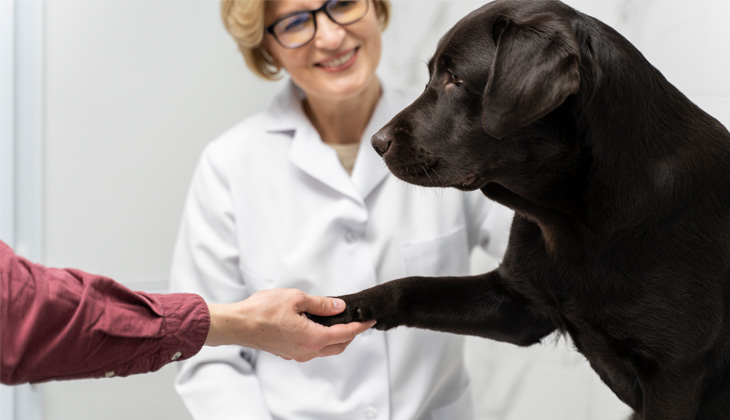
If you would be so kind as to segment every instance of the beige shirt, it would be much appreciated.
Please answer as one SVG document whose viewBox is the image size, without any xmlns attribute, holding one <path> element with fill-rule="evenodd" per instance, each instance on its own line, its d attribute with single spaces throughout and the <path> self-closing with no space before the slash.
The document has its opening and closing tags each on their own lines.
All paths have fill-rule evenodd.
<svg viewBox="0 0 730 420">
<path fill-rule="evenodd" d="M 353 170 L 357 156 L 360 144 L 358 143 L 342 144 L 326 143 L 335 150 L 342 165 L 345 169 L 349 175 L 352 175 Z"/>
</svg>

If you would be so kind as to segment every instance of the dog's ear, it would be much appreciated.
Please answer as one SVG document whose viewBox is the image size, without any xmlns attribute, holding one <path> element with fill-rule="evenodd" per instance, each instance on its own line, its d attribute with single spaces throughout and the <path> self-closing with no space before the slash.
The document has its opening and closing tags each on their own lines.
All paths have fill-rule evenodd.
<svg viewBox="0 0 730 420">
<path fill-rule="evenodd" d="M 496 19 L 492 27 L 492 33 L 496 46 L 496 52 L 483 97 L 482 122 L 484 130 L 491 136 L 502 138 L 517 129 L 543 117 L 563 103 L 568 96 L 577 92 L 580 84 L 580 51 L 574 34 L 568 25 L 557 16 L 550 14 L 538 14 L 523 22 L 518 22 L 502 15 Z"/>
</svg>

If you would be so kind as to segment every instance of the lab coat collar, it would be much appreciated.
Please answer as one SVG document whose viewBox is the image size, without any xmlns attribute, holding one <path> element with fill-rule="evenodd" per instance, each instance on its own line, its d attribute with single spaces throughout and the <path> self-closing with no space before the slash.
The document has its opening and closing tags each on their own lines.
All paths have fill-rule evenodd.
<svg viewBox="0 0 730 420">
<path fill-rule="evenodd" d="M 302 102 L 305 97 L 305 93 L 290 80 L 287 85 L 277 96 L 269 108 L 267 113 L 266 130 L 270 132 L 280 132 L 295 131 L 299 128 L 311 125 L 303 110 Z"/>
<path fill-rule="evenodd" d="M 320 136 L 307 117 L 302 107 L 304 93 L 291 81 L 288 87 L 278 95 L 268 112 L 269 117 L 266 123 L 267 132 L 289 132 L 294 137 L 289 156 L 291 163 L 320 182 L 362 203 L 367 197 L 389 174 L 387 167 L 371 146 L 370 137 L 395 114 L 397 110 L 392 103 L 392 99 L 388 93 L 389 89 L 383 88 L 383 93 L 363 135 L 352 176 L 349 176 L 341 165 L 334 149 L 322 142 Z"/>
</svg>

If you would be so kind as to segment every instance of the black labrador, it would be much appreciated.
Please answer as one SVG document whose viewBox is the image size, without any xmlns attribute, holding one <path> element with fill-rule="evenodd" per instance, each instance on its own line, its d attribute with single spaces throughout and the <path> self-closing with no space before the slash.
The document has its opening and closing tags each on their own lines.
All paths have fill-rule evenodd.
<svg viewBox="0 0 730 420">
<path fill-rule="evenodd" d="M 406 326 L 485 337 L 524 346 L 535 344 L 555 330 L 567 333 L 609 387 L 644 420 L 730 420 L 730 133 L 717 121 L 697 107 L 664 78 L 628 41 L 608 26 L 557 1 L 505 0 L 492 2 L 469 14 L 444 35 L 428 65 L 431 80 L 420 97 L 372 137 L 372 144 L 393 173 L 402 180 L 423 186 L 481 190 L 487 197 L 516 210 L 506 255 L 497 270 L 478 276 L 441 278 L 413 277 L 393 281 L 344 297 L 348 308 L 342 316 L 315 319 L 324 324 L 376 319 L 378 330 Z"/>
</svg>

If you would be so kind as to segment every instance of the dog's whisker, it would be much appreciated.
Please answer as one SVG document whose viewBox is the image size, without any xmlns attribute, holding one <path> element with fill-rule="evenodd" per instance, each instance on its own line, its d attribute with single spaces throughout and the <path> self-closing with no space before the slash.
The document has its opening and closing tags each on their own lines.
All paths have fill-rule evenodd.
<svg viewBox="0 0 730 420">
<path fill-rule="evenodd" d="M 428 168 L 424 166 L 422 166 L 423 169 L 431 184 L 435 184 L 434 183 L 430 175 L 429 176 Z"/>
<path fill-rule="evenodd" d="M 439 172 L 435 170 L 435 168 L 431 167 L 433 168 L 430 168 L 433 173 L 437 176 L 440 181 L 442 178 Z"/>
</svg>

